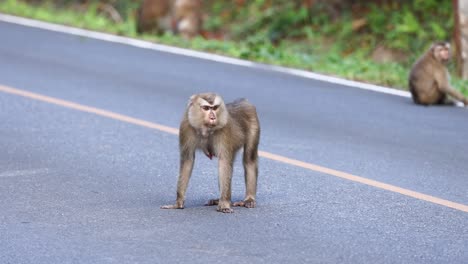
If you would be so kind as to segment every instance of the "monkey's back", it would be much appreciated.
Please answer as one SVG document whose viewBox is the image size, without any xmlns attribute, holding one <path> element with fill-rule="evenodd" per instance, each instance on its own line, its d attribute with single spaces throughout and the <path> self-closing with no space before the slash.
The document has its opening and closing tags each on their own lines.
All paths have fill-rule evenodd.
<svg viewBox="0 0 468 264">
<path fill-rule="evenodd" d="M 235 120 L 237 120 L 242 127 L 244 129 L 248 128 L 252 123 L 256 123 L 259 129 L 259 123 L 257 114 L 256 107 L 245 99 L 243 97 L 225 105 L 231 117 Z"/>
<path fill-rule="evenodd" d="M 250 135 L 245 138 L 252 138 L 256 140 L 254 141 L 259 141 L 260 131 L 260 126 L 258 117 L 256 107 L 245 99 L 243 97 L 225 105 L 231 117 L 230 119 L 235 122 L 233 125 L 238 126 L 244 135 Z"/>
</svg>

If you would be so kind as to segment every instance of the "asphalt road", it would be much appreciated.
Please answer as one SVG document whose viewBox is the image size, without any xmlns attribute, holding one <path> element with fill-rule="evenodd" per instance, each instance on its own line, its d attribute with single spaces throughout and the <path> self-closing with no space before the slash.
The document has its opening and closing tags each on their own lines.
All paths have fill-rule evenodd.
<svg viewBox="0 0 468 264">
<path fill-rule="evenodd" d="M 218 195 L 216 163 L 199 154 L 187 195 L 186 210 L 160 210 L 159 206 L 174 201 L 178 167 L 177 136 L 160 131 L 11 94 L 0 92 L 0 263 L 373 263 L 466 263 L 468 256 L 468 214 L 463 211 L 314 171 L 262 158 L 260 164 L 258 207 L 254 209 L 237 208 L 234 214 L 218 214 L 213 207 L 203 207 L 204 202 Z M 244 96 L 257 106 L 262 127 L 261 150 L 345 172 L 461 204 L 468 205 L 468 110 L 456 107 L 421 107 L 413 105 L 410 99 L 323 82 L 260 69 L 237 66 L 0 22 L 0 85 L 11 87 L 102 109 L 177 128 L 189 95 L 204 91 L 213 91 L 222 94 L 226 101 Z M 235 167 L 233 199 L 241 199 L 244 191 L 242 166 L 238 160 Z"/>
</svg>

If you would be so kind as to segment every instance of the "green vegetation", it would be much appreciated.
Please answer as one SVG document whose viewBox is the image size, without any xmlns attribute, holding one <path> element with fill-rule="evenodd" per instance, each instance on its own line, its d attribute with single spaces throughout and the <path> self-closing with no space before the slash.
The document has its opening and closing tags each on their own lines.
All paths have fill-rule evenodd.
<svg viewBox="0 0 468 264">
<path fill-rule="evenodd" d="M 86 12 L 78 12 L 70 8 L 68 9 L 59 9 L 50 2 L 46 2 L 40 5 L 30 5 L 17 0 L 6 0 L 0 4 L 0 12 L 26 17 L 32 18 L 44 21 L 73 26 L 99 31 L 104 31 L 125 36 L 136 37 L 134 21 L 130 19 L 121 23 L 117 24 L 103 16 L 99 15 L 97 11 L 97 4 L 90 5 L 86 10 Z"/>
<path fill-rule="evenodd" d="M 315 4 L 310 6 L 305 5 L 306 1 L 261 0 L 249 1 L 225 1 L 205 0 L 207 17 L 204 27 L 209 32 L 222 35 L 225 40 L 207 39 L 200 37 L 187 41 L 169 33 L 159 36 L 148 34 L 138 35 L 135 30 L 134 12 L 137 6 L 133 0 L 113 1 L 124 20 L 119 23 L 114 22 L 99 11 L 99 1 L 91 1 L 85 8 L 78 11 L 72 0 L 50 1 L 32 1 L 41 4 L 30 4 L 17 0 L 4 0 L 0 5 L 0 12 L 126 36 L 144 39 L 149 41 L 220 54 L 265 63 L 305 69 L 320 73 L 393 87 L 406 90 L 408 71 L 412 63 L 428 46 L 432 41 L 450 39 L 453 26 L 452 9 L 450 1 L 425 0 L 403 1 L 362 1 L 358 4 L 346 0 L 330 2 L 340 2 L 340 6 L 336 7 L 326 1 L 317 0 Z M 373 57 L 377 47 L 382 47 L 393 55 L 391 62 L 379 62 Z M 468 82 L 453 78 L 453 84 L 468 95 Z"/>
</svg>

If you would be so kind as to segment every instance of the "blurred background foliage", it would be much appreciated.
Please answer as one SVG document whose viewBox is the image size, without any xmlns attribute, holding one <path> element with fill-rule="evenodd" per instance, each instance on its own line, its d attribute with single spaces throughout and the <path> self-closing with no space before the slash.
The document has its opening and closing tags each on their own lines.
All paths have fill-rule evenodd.
<svg viewBox="0 0 468 264">
<path fill-rule="evenodd" d="M 395 59 L 402 60 L 400 54 L 409 54 L 420 53 L 432 42 L 436 40 L 450 40 L 452 36 L 453 24 L 453 15 L 451 1 L 428 0 L 415 0 L 411 1 L 397 0 L 316 0 L 288 1 L 284 0 L 224 1 L 208 0 L 209 14 L 219 14 L 206 20 L 206 29 L 215 31 L 219 30 L 225 32 L 230 39 L 264 43 L 267 39 L 275 45 L 284 41 L 297 41 L 302 42 L 306 40 L 322 40 L 328 44 L 342 46 L 338 48 L 346 55 L 356 52 L 371 54 L 380 47 L 391 49 L 390 53 L 395 53 Z"/>
<path fill-rule="evenodd" d="M 256 61 L 291 66 L 357 80 L 364 81 L 406 89 L 406 81 L 409 68 L 416 58 L 422 54 L 433 41 L 442 40 L 452 41 L 454 20 L 451 1 L 427 0 L 269 0 L 204 0 L 204 23 L 202 36 L 191 40 L 183 40 L 169 33 L 162 36 L 151 36 L 147 34 L 139 37 L 152 41 L 224 54 Z M 2 0 L 0 11 L 124 35 L 133 37 L 137 36 L 135 29 L 135 13 L 141 1 L 134 0 Z M 466 82 L 455 80 L 458 85 L 466 87 Z"/>
</svg>

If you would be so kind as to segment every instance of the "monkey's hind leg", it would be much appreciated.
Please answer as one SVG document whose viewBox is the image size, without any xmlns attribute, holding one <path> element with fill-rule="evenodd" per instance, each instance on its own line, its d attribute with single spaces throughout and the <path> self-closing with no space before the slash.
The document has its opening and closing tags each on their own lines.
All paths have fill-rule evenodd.
<svg viewBox="0 0 468 264">
<path fill-rule="evenodd" d="M 258 144 L 258 139 L 255 143 L 250 146 L 247 145 L 245 148 L 243 158 L 244 170 L 245 178 L 246 192 L 244 200 L 237 202 L 233 203 L 233 206 L 237 207 L 256 208 L 256 192 L 257 188 L 258 166 L 258 152 L 257 148 Z"/>
</svg>

